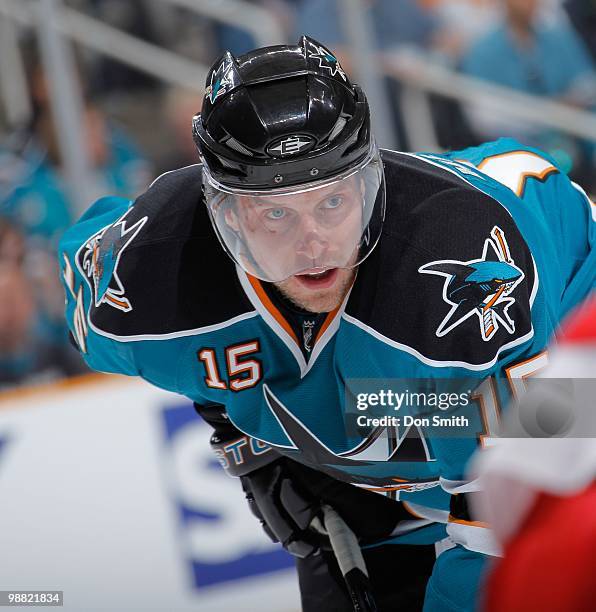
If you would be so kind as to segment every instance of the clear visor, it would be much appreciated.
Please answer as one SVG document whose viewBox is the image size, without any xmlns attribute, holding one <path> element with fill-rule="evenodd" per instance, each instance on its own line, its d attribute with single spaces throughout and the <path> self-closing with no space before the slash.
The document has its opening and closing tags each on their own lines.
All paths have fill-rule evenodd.
<svg viewBox="0 0 596 612">
<path fill-rule="evenodd" d="M 279 282 L 298 274 L 315 274 L 334 268 L 352 268 L 362 262 L 372 250 L 379 238 L 385 210 L 385 198 L 382 162 L 377 147 L 373 146 L 369 155 L 360 165 L 332 179 L 284 188 L 262 191 L 233 190 L 218 183 L 211 176 L 207 168 L 203 168 L 206 202 L 210 216 L 222 245 L 231 258 L 248 273 L 267 282 Z"/>
</svg>

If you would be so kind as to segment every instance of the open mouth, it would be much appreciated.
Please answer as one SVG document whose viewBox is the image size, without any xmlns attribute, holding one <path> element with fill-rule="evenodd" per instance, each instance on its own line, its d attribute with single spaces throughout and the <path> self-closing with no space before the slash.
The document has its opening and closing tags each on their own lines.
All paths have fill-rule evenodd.
<svg viewBox="0 0 596 612">
<path fill-rule="evenodd" d="M 329 269 L 313 269 L 294 276 L 304 286 L 311 289 L 322 289 L 330 287 L 334 284 L 338 274 L 338 268 L 333 268 Z"/>
</svg>

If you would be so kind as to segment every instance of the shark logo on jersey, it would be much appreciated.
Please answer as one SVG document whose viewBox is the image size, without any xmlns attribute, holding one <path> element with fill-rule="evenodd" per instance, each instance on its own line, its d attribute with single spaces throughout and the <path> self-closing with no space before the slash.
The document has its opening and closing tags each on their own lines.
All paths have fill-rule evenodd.
<svg viewBox="0 0 596 612">
<path fill-rule="evenodd" d="M 206 89 L 205 96 L 209 98 L 212 105 L 218 97 L 228 92 L 233 86 L 232 64 L 229 58 L 226 56 L 217 69 L 211 73 L 210 84 Z"/>
<path fill-rule="evenodd" d="M 321 68 L 329 71 L 333 77 L 338 74 L 346 82 L 347 78 L 336 57 L 330 52 L 322 46 L 309 42 L 309 47 L 308 54 L 309 58 L 314 58 L 318 60 L 319 66 Z"/>
<path fill-rule="evenodd" d="M 92 279 L 95 306 L 97 307 L 104 303 L 124 312 L 132 311 L 132 306 L 130 302 L 125 296 L 125 290 L 117 272 L 118 267 L 122 253 L 130 244 L 138 234 L 146 222 L 148 217 L 144 217 L 131 225 L 127 225 L 126 217 L 133 208 L 129 208 L 122 217 L 93 236 L 83 247 L 82 260 L 82 267 L 88 278 Z"/>
<path fill-rule="evenodd" d="M 445 277 L 443 292 L 443 300 L 452 307 L 436 330 L 436 337 L 443 337 L 472 316 L 478 316 L 481 336 L 484 341 L 490 340 L 501 326 L 511 335 L 515 332 L 515 323 L 508 313 L 509 308 L 515 303 L 515 298 L 508 297 L 524 277 L 522 270 L 516 266 L 512 258 L 504 233 L 499 227 L 495 226 L 491 232 L 491 237 L 486 239 L 481 258 L 465 262 L 449 260 L 434 261 L 418 268 L 420 273 L 439 275 Z"/>
<path fill-rule="evenodd" d="M 293 459 L 312 466 L 317 466 L 331 476 L 339 480 L 378 492 L 403 491 L 419 491 L 438 486 L 438 476 L 434 473 L 430 452 L 424 440 L 420 439 L 421 452 L 404 458 L 400 456 L 400 445 L 413 441 L 408 428 L 396 441 L 384 435 L 383 427 L 374 428 L 354 449 L 340 453 L 335 453 L 327 446 L 294 415 L 271 390 L 268 385 L 264 383 L 263 388 L 264 399 L 289 441 L 291 445 L 279 445 L 267 440 L 267 443 Z M 374 467 L 374 476 L 370 471 Z M 426 475 L 420 476 L 424 470 Z M 426 471 L 421 466 L 426 465 Z"/>
</svg>

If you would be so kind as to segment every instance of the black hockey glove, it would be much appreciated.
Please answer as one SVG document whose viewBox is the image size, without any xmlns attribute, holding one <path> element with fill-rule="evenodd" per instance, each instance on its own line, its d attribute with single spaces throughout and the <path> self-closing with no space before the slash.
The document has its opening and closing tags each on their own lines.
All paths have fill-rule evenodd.
<svg viewBox="0 0 596 612">
<path fill-rule="evenodd" d="M 287 459 L 279 458 L 278 460 L 241 477 L 242 485 L 251 511 L 260 521 L 265 531 L 273 542 L 280 542 L 284 548 L 296 557 L 305 558 L 316 552 L 326 540 L 324 536 L 310 528 L 311 520 L 321 512 L 320 503 L 297 488 L 286 466 Z"/>
<path fill-rule="evenodd" d="M 308 528 L 312 520 L 320 511 L 320 504 L 315 498 L 306 494 L 295 485 L 286 466 L 290 460 L 283 458 L 269 446 L 244 434 L 234 427 L 228 419 L 223 405 L 202 406 L 195 403 L 195 409 L 214 429 L 210 442 L 213 450 L 226 472 L 231 476 L 240 478 L 251 512 L 260 522 L 265 532 L 273 542 L 279 542 L 293 555 L 304 558 L 316 552 L 326 539 L 315 531 Z"/>
</svg>

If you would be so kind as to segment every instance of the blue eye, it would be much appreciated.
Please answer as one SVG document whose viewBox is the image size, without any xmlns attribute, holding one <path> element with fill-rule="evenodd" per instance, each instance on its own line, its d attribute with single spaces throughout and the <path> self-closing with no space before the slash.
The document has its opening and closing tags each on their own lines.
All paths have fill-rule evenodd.
<svg viewBox="0 0 596 612">
<path fill-rule="evenodd" d="M 328 199 L 324 202 L 323 207 L 327 209 L 335 209 L 342 205 L 343 203 L 343 198 L 340 196 L 333 196 Z"/>
<path fill-rule="evenodd" d="M 286 211 L 282 208 L 277 208 L 275 209 L 269 209 L 265 215 L 268 219 L 277 220 L 283 219 L 286 215 Z"/>
</svg>

